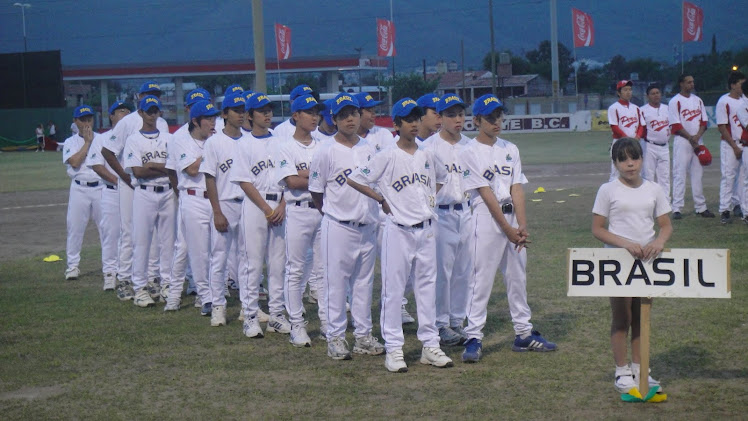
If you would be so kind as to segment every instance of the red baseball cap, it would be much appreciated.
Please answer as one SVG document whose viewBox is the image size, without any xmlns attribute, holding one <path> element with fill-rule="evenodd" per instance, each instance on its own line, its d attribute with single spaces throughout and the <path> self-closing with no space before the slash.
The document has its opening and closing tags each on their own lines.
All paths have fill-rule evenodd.
<svg viewBox="0 0 748 421">
<path fill-rule="evenodd" d="M 619 91 L 625 86 L 633 86 L 633 82 L 629 80 L 622 80 L 618 82 L 616 86 L 616 90 Z"/>
<path fill-rule="evenodd" d="M 694 151 L 698 158 L 701 165 L 706 166 L 710 165 L 712 161 L 712 156 L 709 150 L 703 145 L 699 145 Z"/>
</svg>

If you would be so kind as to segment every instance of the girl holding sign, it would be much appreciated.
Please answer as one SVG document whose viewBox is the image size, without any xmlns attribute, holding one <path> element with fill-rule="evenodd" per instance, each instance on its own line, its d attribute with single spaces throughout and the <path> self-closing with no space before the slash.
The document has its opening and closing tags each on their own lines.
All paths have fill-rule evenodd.
<svg viewBox="0 0 748 421">
<path fill-rule="evenodd" d="M 614 143 L 612 150 L 612 160 L 619 174 L 617 178 L 600 186 L 593 208 L 592 234 L 607 246 L 625 248 L 635 259 L 648 260 L 660 254 L 672 233 L 672 228 L 669 216 L 671 209 L 662 186 L 641 178 L 642 158 L 642 149 L 637 139 L 623 138 Z M 611 345 L 616 366 L 614 387 L 621 393 L 626 393 L 637 386 L 640 366 L 639 338 L 640 334 L 640 298 L 610 297 L 612 314 L 611 333 Z M 631 330 L 631 365 L 628 364 L 626 339 Z M 650 388 L 660 383 L 649 377 Z M 654 225 L 655 219 L 659 227 L 659 234 L 655 233 Z"/>
</svg>

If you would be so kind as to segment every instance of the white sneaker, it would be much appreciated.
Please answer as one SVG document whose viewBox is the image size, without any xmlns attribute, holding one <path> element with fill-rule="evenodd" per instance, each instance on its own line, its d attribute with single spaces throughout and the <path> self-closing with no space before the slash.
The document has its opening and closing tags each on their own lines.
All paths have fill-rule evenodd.
<svg viewBox="0 0 748 421">
<path fill-rule="evenodd" d="M 114 273 L 105 273 L 104 276 L 104 281 L 103 290 L 106 291 L 112 291 L 115 289 L 116 285 L 116 277 Z"/>
<path fill-rule="evenodd" d="M 180 297 L 175 299 L 167 299 L 166 302 L 166 307 L 165 305 L 164 310 L 165 312 L 172 311 L 178 311 L 181 305 L 181 301 Z"/>
<path fill-rule="evenodd" d="M 344 338 L 339 337 L 333 339 L 328 343 L 327 350 L 327 355 L 333 359 L 338 360 L 351 360 L 351 354 L 348 349 L 348 345 Z"/>
<path fill-rule="evenodd" d="M 616 367 L 614 386 L 616 390 L 620 393 L 628 393 L 632 389 L 638 387 L 634 379 L 633 373 L 629 365 L 624 366 L 626 367 L 620 368 Z"/>
<path fill-rule="evenodd" d="M 212 307 L 211 318 L 211 326 L 215 327 L 222 326 L 226 325 L 226 306 L 217 305 Z"/>
<path fill-rule="evenodd" d="M 143 308 L 155 305 L 155 303 L 151 297 L 146 287 L 145 287 L 137 291 L 133 300 L 135 306 L 143 307 Z"/>
<path fill-rule="evenodd" d="M 395 372 L 404 373 L 408 371 L 408 368 L 404 360 L 404 357 L 402 349 L 397 349 L 390 352 L 387 352 L 385 360 L 385 366 L 387 370 L 391 372 Z"/>
<path fill-rule="evenodd" d="M 631 364 L 631 368 L 633 375 L 634 381 L 637 387 L 639 386 L 640 365 Z M 655 386 L 659 386 L 658 393 L 662 393 L 662 387 L 659 381 L 655 379 L 648 375 L 648 382 L 650 390 Z M 651 369 L 649 371 L 651 374 Z"/>
<path fill-rule="evenodd" d="M 161 297 L 161 293 L 160 278 L 153 278 L 148 282 L 146 287 L 149 294 L 151 298 L 154 302 L 158 302 Z"/>
<path fill-rule="evenodd" d="M 65 272 L 65 279 L 68 280 L 76 280 L 78 279 L 80 275 L 80 271 L 78 267 L 71 267 L 73 268 L 68 268 Z"/>
<path fill-rule="evenodd" d="M 169 288 L 168 284 L 160 289 L 160 297 L 163 302 L 166 302 L 169 297 L 170 286 Z"/>
<path fill-rule="evenodd" d="M 353 352 L 358 354 L 377 355 L 381 355 L 384 351 L 384 346 L 374 337 L 370 333 L 366 336 L 356 338 L 353 349 Z"/>
<path fill-rule="evenodd" d="M 250 338 L 262 338 L 264 337 L 262 329 L 259 321 L 257 317 L 251 317 L 253 318 L 248 318 L 244 320 L 243 327 L 243 331 L 244 335 Z"/>
<path fill-rule="evenodd" d="M 401 310 L 402 324 L 410 324 L 415 322 L 415 320 L 406 309 L 405 305 L 402 305 Z"/>
<path fill-rule="evenodd" d="M 259 308 L 258 307 L 257 313 L 256 315 L 260 323 L 268 323 L 270 320 L 270 316 Z"/>
<path fill-rule="evenodd" d="M 442 351 L 440 347 L 423 347 L 422 354 L 420 361 L 423 364 L 432 365 L 438 367 L 453 367 L 453 361 Z"/>
<path fill-rule="evenodd" d="M 271 332 L 279 333 L 284 334 L 289 334 L 291 331 L 291 325 L 288 321 L 283 314 L 279 314 L 271 316 L 266 328 L 266 333 Z"/>
<path fill-rule="evenodd" d="M 201 297 L 197 296 L 196 297 L 194 303 L 194 307 L 197 308 L 202 308 L 202 302 Z"/>
<path fill-rule="evenodd" d="M 304 323 L 300 324 L 293 325 L 291 329 L 289 341 L 293 346 L 298 347 L 311 347 L 311 340 L 307 332 Z"/>
</svg>

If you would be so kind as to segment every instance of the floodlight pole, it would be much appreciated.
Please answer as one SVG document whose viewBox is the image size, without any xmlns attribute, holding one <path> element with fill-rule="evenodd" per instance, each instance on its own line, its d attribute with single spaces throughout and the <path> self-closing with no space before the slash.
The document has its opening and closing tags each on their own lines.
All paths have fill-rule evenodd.
<svg viewBox="0 0 748 421">
<path fill-rule="evenodd" d="M 31 7 L 31 4 L 27 3 L 21 3 L 17 2 L 12 5 L 15 7 L 20 7 L 22 12 L 22 26 L 23 30 L 24 46 L 24 52 L 27 52 L 27 38 L 25 20 L 25 9 Z"/>
<path fill-rule="evenodd" d="M 265 93 L 267 91 L 265 52 L 263 28 L 263 9 L 261 0 L 252 0 L 252 14 L 253 32 L 255 64 L 255 71 L 256 75 L 255 82 L 255 91 Z"/>
<path fill-rule="evenodd" d="M 557 0 L 550 0 L 551 28 L 551 49 L 552 71 L 553 112 L 554 113 L 559 112 L 559 81 L 558 46 L 557 13 Z"/>
<path fill-rule="evenodd" d="M 490 33 L 491 41 L 490 39 L 491 51 L 491 62 L 492 84 L 492 94 L 497 96 L 496 75 L 497 71 L 496 64 L 494 31 L 493 12 L 493 1 L 489 0 L 489 17 Z"/>
</svg>

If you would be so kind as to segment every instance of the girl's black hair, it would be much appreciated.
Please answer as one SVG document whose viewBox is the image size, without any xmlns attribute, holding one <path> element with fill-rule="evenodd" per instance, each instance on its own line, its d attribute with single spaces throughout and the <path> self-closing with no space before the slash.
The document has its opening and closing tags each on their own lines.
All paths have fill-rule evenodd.
<svg viewBox="0 0 748 421">
<path fill-rule="evenodd" d="M 613 162 L 623 162 L 629 158 L 637 160 L 642 158 L 643 152 L 639 140 L 627 137 L 619 139 L 613 144 L 611 154 Z"/>
</svg>

